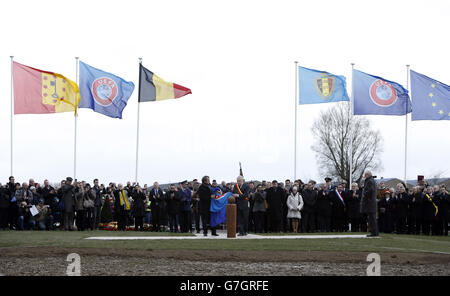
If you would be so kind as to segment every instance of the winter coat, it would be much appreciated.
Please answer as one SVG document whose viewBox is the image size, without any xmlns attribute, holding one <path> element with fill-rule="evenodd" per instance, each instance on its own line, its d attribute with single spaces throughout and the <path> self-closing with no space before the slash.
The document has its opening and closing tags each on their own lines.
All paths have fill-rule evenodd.
<svg viewBox="0 0 450 296">
<path fill-rule="evenodd" d="M 304 202 L 302 196 L 297 192 L 295 195 L 292 193 L 288 196 L 287 201 L 287 207 L 288 209 L 287 218 L 296 218 L 300 219 L 301 218 L 301 214 L 300 209 L 301 211 L 304 206 Z"/>
<path fill-rule="evenodd" d="M 132 196 L 133 200 L 132 211 L 132 215 L 135 217 L 144 217 L 145 215 L 145 194 L 142 192 L 137 192 L 135 191 Z"/>
<path fill-rule="evenodd" d="M 170 191 L 166 193 L 165 197 L 166 201 L 166 205 L 167 213 L 170 215 L 175 215 L 179 214 L 180 210 L 180 197 L 179 192 L 175 191 Z"/>
<path fill-rule="evenodd" d="M 364 184 L 363 193 L 361 201 L 361 213 L 376 213 L 377 209 L 377 199 L 376 197 L 377 193 L 375 181 L 372 177 L 368 177 L 370 178 L 365 179 Z"/>
<path fill-rule="evenodd" d="M 255 212 L 266 212 L 265 201 L 265 196 L 263 192 L 256 192 L 252 195 L 253 203 L 253 207 L 252 211 Z"/>
</svg>

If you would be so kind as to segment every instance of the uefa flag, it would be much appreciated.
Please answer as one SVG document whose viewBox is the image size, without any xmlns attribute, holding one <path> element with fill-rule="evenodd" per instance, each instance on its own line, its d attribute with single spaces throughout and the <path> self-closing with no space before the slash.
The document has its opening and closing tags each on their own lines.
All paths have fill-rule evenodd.
<svg viewBox="0 0 450 296">
<path fill-rule="evenodd" d="M 343 101 L 349 101 L 349 97 L 346 90 L 346 77 L 328 73 L 328 72 L 305 68 L 300 66 L 298 67 L 299 79 L 299 104 L 313 104 L 334 102 Z"/>
<path fill-rule="evenodd" d="M 66 112 L 76 112 L 77 107 L 80 100 L 79 90 L 77 84 L 64 76 L 60 74 L 52 72 L 39 70 L 13 61 L 14 104 L 14 114 L 40 114 Z"/>
<path fill-rule="evenodd" d="M 411 112 L 411 104 L 407 90 L 399 84 L 380 77 L 371 75 L 357 70 L 353 70 L 353 77 L 354 115 L 404 115 Z"/>
<path fill-rule="evenodd" d="M 190 89 L 182 86 L 175 83 L 168 82 L 159 77 L 149 70 L 140 64 L 139 83 L 139 91 L 138 102 L 157 101 L 169 99 L 175 99 L 179 98 L 188 94 L 192 94 Z"/>
<path fill-rule="evenodd" d="M 122 112 L 134 90 L 134 86 L 133 82 L 128 82 L 117 76 L 107 72 L 100 70 L 80 61 L 80 90 L 81 100 L 78 108 L 89 108 L 97 112 L 113 118 L 122 118 Z"/>
<path fill-rule="evenodd" d="M 412 111 L 412 120 L 450 120 L 450 86 L 411 70 L 410 72 L 411 80 Z"/>
<path fill-rule="evenodd" d="M 214 227 L 226 221 L 226 206 L 228 203 L 228 198 L 233 194 L 230 192 L 228 192 L 222 195 L 219 195 L 219 192 L 216 192 L 216 197 L 211 199 L 210 212 L 211 212 L 210 217 L 210 227 Z"/>
</svg>

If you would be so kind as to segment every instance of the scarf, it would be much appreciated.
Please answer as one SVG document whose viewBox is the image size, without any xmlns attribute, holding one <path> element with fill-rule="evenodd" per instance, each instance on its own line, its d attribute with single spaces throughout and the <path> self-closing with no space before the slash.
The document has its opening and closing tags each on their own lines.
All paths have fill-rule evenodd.
<svg viewBox="0 0 450 296">
<path fill-rule="evenodd" d="M 426 196 L 431 203 L 432 203 L 435 208 L 435 216 L 437 216 L 438 212 L 438 206 L 435 206 L 437 205 L 433 202 L 431 197 L 427 194 L 426 195 Z"/>
<path fill-rule="evenodd" d="M 120 205 L 126 210 L 130 210 L 130 205 L 128 199 L 124 190 L 121 190 L 119 193 L 120 201 Z"/>
</svg>

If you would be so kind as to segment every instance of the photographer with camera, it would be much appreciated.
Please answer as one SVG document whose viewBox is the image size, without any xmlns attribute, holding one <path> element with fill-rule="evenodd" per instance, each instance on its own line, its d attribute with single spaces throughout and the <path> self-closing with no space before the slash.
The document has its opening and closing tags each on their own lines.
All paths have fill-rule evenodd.
<svg viewBox="0 0 450 296">
<path fill-rule="evenodd" d="M 35 220 L 37 224 L 39 230 L 48 230 L 52 229 L 53 222 L 53 218 L 51 215 L 51 210 L 49 205 L 45 205 L 44 203 L 44 199 L 40 199 L 37 206 L 36 207 L 39 212 L 35 217 Z"/>
</svg>

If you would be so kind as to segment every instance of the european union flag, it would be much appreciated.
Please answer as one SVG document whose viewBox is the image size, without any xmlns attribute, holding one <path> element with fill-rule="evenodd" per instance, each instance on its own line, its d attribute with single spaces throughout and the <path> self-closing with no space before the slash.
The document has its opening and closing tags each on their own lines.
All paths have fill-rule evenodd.
<svg viewBox="0 0 450 296">
<path fill-rule="evenodd" d="M 98 69 L 88 65 L 80 61 L 80 81 L 79 85 L 81 100 L 78 107 L 81 108 L 90 108 L 96 112 L 115 118 L 122 118 L 122 112 L 134 90 L 134 86 L 133 82 L 128 82 L 119 77 L 107 72 Z"/>
<path fill-rule="evenodd" d="M 305 68 L 300 66 L 298 67 L 299 79 L 299 104 L 313 104 L 334 102 L 343 101 L 349 101 L 349 97 L 346 90 L 346 78 L 343 76 L 334 75 L 327 72 Z"/>
<path fill-rule="evenodd" d="M 404 115 L 411 112 L 411 104 L 408 93 L 408 90 L 398 83 L 387 80 L 383 78 L 365 73 L 357 70 L 353 70 L 353 84 L 354 114 L 357 115 Z"/>
<path fill-rule="evenodd" d="M 410 69 L 412 102 L 412 120 L 450 120 L 450 86 L 449 86 Z"/>
</svg>

